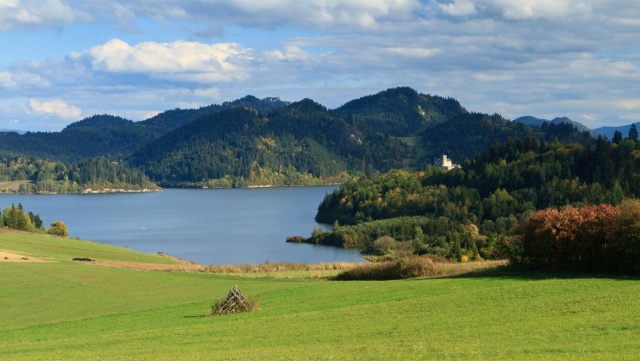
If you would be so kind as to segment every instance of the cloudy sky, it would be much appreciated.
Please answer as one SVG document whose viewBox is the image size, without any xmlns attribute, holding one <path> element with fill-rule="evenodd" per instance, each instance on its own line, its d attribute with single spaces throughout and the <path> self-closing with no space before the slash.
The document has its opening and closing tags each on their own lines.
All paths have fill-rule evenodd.
<svg viewBox="0 0 640 361">
<path fill-rule="evenodd" d="M 409 86 L 423 93 L 457 98 L 468 110 L 499 114 L 512 119 L 526 114 L 544 118 L 567 116 L 590 127 L 627 124 L 640 121 L 640 0 L 192 0 L 0 0 L 0 128 L 36 131 L 58 131 L 70 123 L 95 114 L 112 114 L 139 121 L 166 109 L 191 108 L 232 100 L 250 94 L 261 97 L 275 96 L 291 101 L 309 97 L 333 109 L 349 100 L 397 86 Z"/>
</svg>

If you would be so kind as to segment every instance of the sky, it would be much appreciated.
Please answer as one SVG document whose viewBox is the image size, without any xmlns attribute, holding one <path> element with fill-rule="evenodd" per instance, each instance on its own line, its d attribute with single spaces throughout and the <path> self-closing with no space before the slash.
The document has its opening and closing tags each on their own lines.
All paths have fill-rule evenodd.
<svg viewBox="0 0 640 361">
<path fill-rule="evenodd" d="M 421 93 L 455 98 L 469 111 L 498 114 L 510 119 L 525 115 L 548 119 L 565 116 L 593 128 L 640 122 L 640 0 L 193 0 L 0 0 L 0 128 L 28 131 L 58 131 L 71 123 L 96 114 L 112 114 L 139 122 L 167 109 L 193 108 L 235 100 L 246 95 L 276 97 L 292 102 L 308 97 L 332 109 L 348 101 L 398 86 L 409 86 Z"/>
</svg>

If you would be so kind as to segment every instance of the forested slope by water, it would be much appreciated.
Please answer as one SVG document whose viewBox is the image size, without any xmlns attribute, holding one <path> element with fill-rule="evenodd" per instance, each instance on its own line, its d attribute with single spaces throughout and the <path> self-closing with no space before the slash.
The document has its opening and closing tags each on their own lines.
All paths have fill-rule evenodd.
<svg viewBox="0 0 640 361">
<path fill-rule="evenodd" d="M 618 204 L 625 198 L 640 197 L 640 142 L 631 137 L 614 144 L 601 137 L 593 144 L 565 144 L 558 142 L 547 143 L 532 136 L 522 140 L 512 138 L 458 168 L 448 171 L 433 166 L 424 172 L 393 171 L 377 177 L 348 182 L 326 197 L 318 208 L 316 220 L 334 225 L 334 232 L 316 232 L 307 242 L 335 245 L 345 247 L 362 247 L 371 252 L 380 252 L 374 241 L 382 236 L 390 236 L 400 243 L 388 247 L 403 247 L 419 253 L 431 253 L 451 258 L 472 257 L 493 258 L 506 256 L 505 236 L 514 234 L 522 221 L 534 212 L 541 209 L 586 204 Z"/>
</svg>

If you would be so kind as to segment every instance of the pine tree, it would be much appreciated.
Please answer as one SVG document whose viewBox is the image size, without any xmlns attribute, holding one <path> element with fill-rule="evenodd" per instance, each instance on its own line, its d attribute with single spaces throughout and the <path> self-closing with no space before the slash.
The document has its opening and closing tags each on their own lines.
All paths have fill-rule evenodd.
<svg viewBox="0 0 640 361">
<path fill-rule="evenodd" d="M 636 123 L 632 123 L 628 133 L 628 139 L 635 140 L 633 141 L 638 141 L 639 136 L 637 128 L 635 124 Z"/>
<path fill-rule="evenodd" d="M 622 137 L 622 133 L 620 131 L 616 130 L 613 135 L 612 142 L 614 144 L 621 144 L 623 139 Z"/>
</svg>

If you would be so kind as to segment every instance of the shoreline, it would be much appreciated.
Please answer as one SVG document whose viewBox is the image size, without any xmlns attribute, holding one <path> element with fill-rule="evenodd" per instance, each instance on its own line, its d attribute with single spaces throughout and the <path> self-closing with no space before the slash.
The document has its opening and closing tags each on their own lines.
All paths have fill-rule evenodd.
<svg viewBox="0 0 640 361">
<path fill-rule="evenodd" d="M 326 183 L 328 184 L 304 185 L 253 185 L 241 187 L 208 187 L 204 186 L 182 187 L 178 186 L 166 187 L 160 187 L 157 189 L 149 189 L 147 188 L 139 190 L 113 189 L 108 188 L 104 189 L 94 190 L 90 188 L 77 192 L 57 193 L 59 192 L 36 192 L 32 193 L 10 192 L 4 192 L 0 191 L 0 195 L 76 195 L 99 194 L 139 193 L 148 193 L 161 192 L 166 189 L 191 189 L 195 190 L 200 189 L 209 190 L 232 189 L 258 189 L 281 188 L 321 187 L 339 187 L 344 183 Z"/>
<path fill-rule="evenodd" d="M 146 188 L 139 190 L 114 189 L 107 188 L 98 190 L 92 190 L 90 187 L 77 194 L 99 194 L 122 193 L 141 193 L 162 192 L 163 188 L 154 189 L 150 189 Z M 58 193 L 51 193 L 54 194 L 60 194 Z"/>
</svg>

